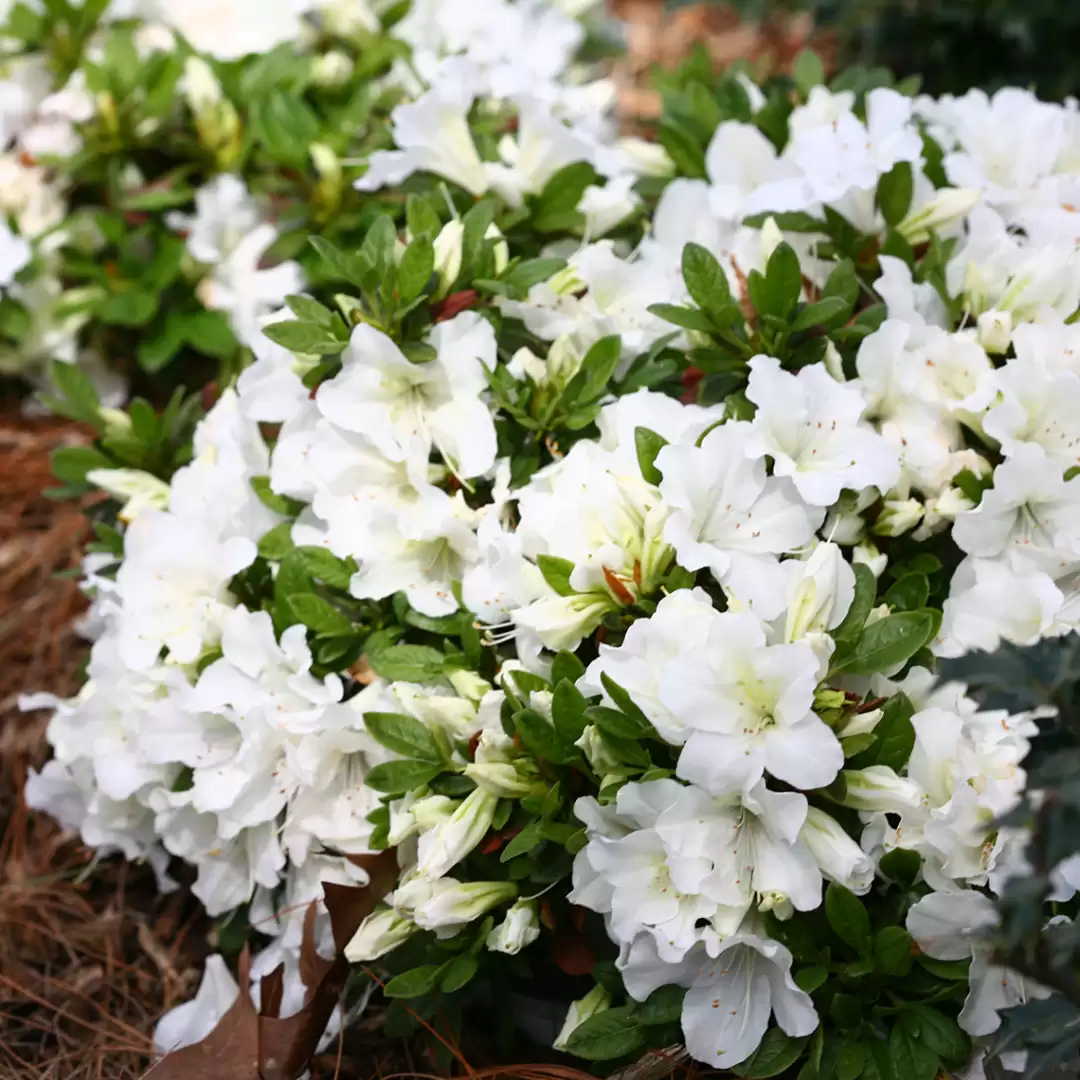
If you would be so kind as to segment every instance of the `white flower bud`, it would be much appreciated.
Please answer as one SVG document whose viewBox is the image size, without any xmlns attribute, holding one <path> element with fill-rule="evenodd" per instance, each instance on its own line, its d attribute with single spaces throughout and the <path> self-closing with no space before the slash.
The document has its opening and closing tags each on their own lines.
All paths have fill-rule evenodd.
<svg viewBox="0 0 1080 1080">
<path fill-rule="evenodd" d="M 169 486 L 163 481 L 149 473 L 140 470 L 121 468 L 90 470 L 86 476 L 87 480 L 124 504 L 118 515 L 121 522 L 130 523 L 143 511 L 149 509 L 167 509 L 169 502 Z"/>
<path fill-rule="evenodd" d="M 475 782 L 477 787 L 495 796 L 510 799 L 521 798 L 531 793 L 536 785 L 536 781 L 519 770 L 518 766 L 510 763 L 490 762 L 492 763 L 472 763 L 465 767 L 464 774 Z"/>
<path fill-rule="evenodd" d="M 440 284 L 438 295 L 443 296 L 450 288 L 460 272 L 462 261 L 464 226 L 460 220 L 455 219 L 445 223 L 434 242 L 434 268 L 439 278 Z"/>
<path fill-rule="evenodd" d="M 831 339 L 826 339 L 826 345 L 824 359 L 826 369 L 833 378 L 839 382 L 846 382 L 846 376 L 843 367 L 842 357 L 835 345 Z"/>
<path fill-rule="evenodd" d="M 485 239 L 493 239 L 497 241 L 493 246 L 493 251 L 495 262 L 495 274 L 501 274 L 506 268 L 509 262 L 509 249 L 502 232 L 492 223 L 485 232 Z"/>
<path fill-rule="evenodd" d="M 855 545 L 852 552 L 852 560 L 854 564 L 866 565 L 876 578 L 880 578 L 888 562 L 887 554 L 880 552 L 871 539 L 867 538 Z"/>
<path fill-rule="evenodd" d="M 554 1049 L 565 1050 L 570 1036 L 582 1023 L 594 1016 L 605 1011 L 611 1007 L 611 994 L 602 986 L 597 984 L 586 996 L 571 1004 L 563 1025 L 553 1044 Z"/>
<path fill-rule="evenodd" d="M 766 263 L 779 245 L 784 241 L 783 233 L 774 219 L 771 215 L 765 221 L 762 226 L 759 239 L 762 261 Z"/>
<path fill-rule="evenodd" d="M 334 88 L 342 85 L 347 82 L 353 72 L 353 62 L 346 54 L 338 50 L 331 50 L 316 58 L 312 66 L 312 79 L 315 85 L 324 88 Z"/>
<path fill-rule="evenodd" d="M 179 88 L 193 114 L 200 117 L 210 114 L 223 100 L 222 88 L 209 64 L 198 56 L 190 56 L 185 60 L 184 71 L 179 83 Z"/>
<path fill-rule="evenodd" d="M 393 848 L 423 829 L 433 828 L 442 818 L 450 816 L 455 806 L 454 801 L 448 797 L 439 795 L 424 795 L 417 791 L 412 791 L 402 798 L 389 802 L 389 820 L 388 843 Z"/>
<path fill-rule="evenodd" d="M 503 921 L 490 932 L 486 939 L 486 947 L 491 951 L 514 955 L 538 938 L 540 931 L 537 902 L 533 900 L 518 900 L 508 911 Z"/>
<path fill-rule="evenodd" d="M 393 904 L 396 910 L 411 917 L 419 928 L 430 930 L 448 930 L 452 932 L 485 914 L 493 908 L 517 896 L 517 886 L 512 882 L 475 882 L 463 883 L 451 878 L 443 878 L 433 881 L 415 878 L 400 885 L 393 895 Z"/>
<path fill-rule="evenodd" d="M 639 173 L 648 176 L 664 177 L 673 175 L 676 167 L 663 145 L 635 136 L 624 136 L 615 140 L 613 148 L 628 155 Z"/>
<path fill-rule="evenodd" d="M 979 189 L 963 188 L 941 188 L 930 201 L 910 213 L 897 227 L 897 231 L 911 244 L 921 244 L 928 242 L 931 232 L 938 232 L 952 225 L 968 214 L 981 198 Z"/>
<path fill-rule="evenodd" d="M 98 412 L 106 426 L 106 434 L 122 434 L 129 433 L 132 428 L 132 422 L 130 416 L 122 410 L 109 407 L 101 407 Z"/>
<path fill-rule="evenodd" d="M 865 734 L 873 731 L 883 716 L 883 709 L 874 709 L 866 712 L 852 714 L 843 727 L 837 730 L 837 736 L 842 739 L 850 738 L 861 734 Z"/>
<path fill-rule="evenodd" d="M 846 770 L 842 772 L 846 785 L 846 792 L 841 805 L 857 810 L 874 812 L 878 811 L 902 813 L 914 809 L 919 805 L 920 791 L 913 781 L 899 776 L 893 769 L 886 766 L 875 765 L 862 770 Z"/>
<path fill-rule="evenodd" d="M 874 876 L 874 862 L 832 817 L 814 807 L 809 807 L 806 820 L 799 837 L 806 844 L 826 879 L 837 882 L 858 895 L 866 893 L 872 884 Z"/>
<path fill-rule="evenodd" d="M 528 378 L 538 385 L 542 385 L 547 379 L 548 369 L 546 361 L 534 353 L 526 346 L 522 346 L 515 353 L 507 365 L 507 372 L 520 382 Z"/>
<path fill-rule="evenodd" d="M 416 925 L 410 920 L 403 917 L 391 907 L 371 913 L 362 923 L 344 950 L 346 958 L 352 963 L 370 962 L 390 952 L 417 931 Z"/>
<path fill-rule="evenodd" d="M 309 153 L 316 171 L 322 179 L 339 182 L 342 177 L 342 169 L 340 160 L 332 148 L 322 143 L 312 143 L 309 149 Z"/>
<path fill-rule="evenodd" d="M 621 762 L 603 740 L 598 729 L 595 725 L 588 725 L 574 745 L 581 749 L 593 770 L 602 778 L 620 766 Z"/>
<path fill-rule="evenodd" d="M 492 688 L 490 683 L 480 675 L 472 671 L 462 669 L 449 673 L 448 678 L 456 693 L 461 697 L 478 704 Z"/>
<path fill-rule="evenodd" d="M 819 544 L 810 557 L 802 564 L 800 577 L 790 587 L 784 641 L 793 642 L 813 633 L 824 632 L 838 625 L 846 615 L 854 596 L 854 573 L 836 543 L 823 542 Z"/>
<path fill-rule="evenodd" d="M 431 879 L 441 877 L 474 849 L 489 831 L 498 802 L 498 796 L 479 787 L 461 801 L 450 816 L 442 819 L 431 829 L 421 833 L 418 844 L 418 875 Z"/>
<path fill-rule="evenodd" d="M 585 634 L 593 628 L 607 612 L 615 609 L 616 605 L 608 596 L 591 593 L 582 593 L 566 597 L 553 596 L 542 599 L 514 612 L 512 618 L 516 625 L 534 631 L 547 649 L 554 651 L 566 648 L 574 648 Z"/>
<path fill-rule="evenodd" d="M 903 500 L 886 500 L 882 511 L 873 527 L 873 532 L 878 535 L 893 537 L 899 536 L 913 529 L 923 517 L 924 507 L 915 497 Z"/>
<path fill-rule="evenodd" d="M 1007 352 L 1011 342 L 1012 332 L 1012 315 L 1009 311 L 989 310 L 980 314 L 977 319 L 977 331 L 979 344 L 990 354 L 1003 354 Z"/>
</svg>

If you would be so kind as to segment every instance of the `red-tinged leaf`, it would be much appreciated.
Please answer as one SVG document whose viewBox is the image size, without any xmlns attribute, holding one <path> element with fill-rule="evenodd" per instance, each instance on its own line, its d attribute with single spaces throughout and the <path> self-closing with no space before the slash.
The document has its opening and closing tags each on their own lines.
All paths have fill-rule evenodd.
<svg viewBox="0 0 1080 1080">
<path fill-rule="evenodd" d="M 463 311 L 475 306 L 479 296 L 475 290 L 470 289 L 454 293 L 448 296 L 440 303 L 433 307 L 434 320 L 436 323 L 450 320 Z"/>
<path fill-rule="evenodd" d="M 584 936 L 575 930 L 565 929 L 556 933 L 553 945 L 553 957 L 557 966 L 566 974 L 574 976 L 584 976 L 592 972 L 596 963 L 596 959 Z"/>
</svg>

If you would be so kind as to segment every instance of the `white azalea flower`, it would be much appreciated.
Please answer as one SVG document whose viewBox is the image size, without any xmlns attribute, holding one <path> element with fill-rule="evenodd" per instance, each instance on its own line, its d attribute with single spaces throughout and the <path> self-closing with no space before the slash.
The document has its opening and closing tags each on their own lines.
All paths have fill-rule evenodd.
<svg viewBox="0 0 1080 1080">
<path fill-rule="evenodd" d="M 796 375 L 782 371 L 778 360 L 765 356 L 752 358 L 747 396 L 758 406 L 747 447 L 752 454 L 773 456 L 775 476 L 790 477 L 803 501 L 815 506 L 827 506 L 835 502 L 844 488 L 859 490 L 872 485 L 885 492 L 899 479 L 899 464 L 895 451 L 867 426 L 859 423 L 866 405 L 857 387 L 836 382 L 819 364 L 805 367 Z"/>
</svg>

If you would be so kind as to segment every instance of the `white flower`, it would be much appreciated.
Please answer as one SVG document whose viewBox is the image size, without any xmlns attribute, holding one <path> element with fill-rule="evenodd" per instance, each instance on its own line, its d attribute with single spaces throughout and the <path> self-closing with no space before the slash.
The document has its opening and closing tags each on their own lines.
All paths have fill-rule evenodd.
<svg viewBox="0 0 1080 1080">
<path fill-rule="evenodd" d="M 792 575 L 788 587 L 787 609 L 783 641 L 792 642 L 808 636 L 820 635 L 838 626 L 847 614 L 854 597 L 855 587 L 855 576 L 850 564 L 845 560 L 838 546 L 832 543 L 820 543 L 803 563 L 791 561 L 784 564 Z"/>
<path fill-rule="evenodd" d="M 199 987 L 194 997 L 164 1014 L 154 1028 L 154 1047 L 156 1052 L 162 1055 L 202 1041 L 216 1026 L 238 997 L 239 988 L 220 955 L 214 954 L 207 957 Z"/>
<path fill-rule="evenodd" d="M 180 6 L 165 0 L 138 0 L 138 15 L 146 20 L 164 22 L 183 35 L 196 50 L 212 55 L 221 60 L 234 60 L 251 53 L 265 53 L 282 43 L 296 40 L 301 30 L 300 14 L 310 6 L 309 0 L 271 0 L 259 8 L 258 17 L 254 17 L 250 7 L 241 0 L 187 0 Z"/>
<path fill-rule="evenodd" d="M 121 469 L 97 469 L 87 472 L 87 480 L 124 504 L 117 515 L 120 521 L 130 523 L 145 509 L 165 510 L 169 505 L 169 486 L 163 481 L 149 473 L 140 470 L 119 468 Z"/>
<path fill-rule="evenodd" d="M 140 514 L 130 527 L 125 537 L 125 558 L 117 574 L 117 597 L 124 607 L 124 619 L 121 629 L 121 650 L 126 662 L 139 669 L 153 663 L 164 646 L 178 663 L 194 662 L 204 647 L 214 645 L 219 638 L 224 615 L 236 602 L 227 589 L 231 577 L 252 563 L 257 553 L 252 542 L 239 536 L 222 542 L 200 523 L 186 520 L 167 512 L 149 510 Z"/>
<path fill-rule="evenodd" d="M 396 948 L 416 932 L 416 926 L 411 920 L 404 918 L 392 908 L 386 908 L 374 912 L 365 918 L 344 950 L 346 958 L 352 963 L 363 963 L 375 960 Z"/>
<path fill-rule="evenodd" d="M 845 794 L 841 804 L 862 811 L 879 811 L 899 813 L 914 809 L 918 806 L 921 794 L 918 786 L 912 781 L 901 777 L 889 766 L 876 765 L 860 770 L 845 770 L 843 774 L 845 785 Z"/>
<path fill-rule="evenodd" d="M 354 183 L 359 191 L 375 191 L 387 186 L 396 186 L 414 172 L 422 171 L 434 173 L 458 184 L 474 195 L 483 194 L 489 187 L 489 174 L 476 149 L 467 119 L 473 100 L 476 84 L 476 71 L 468 64 L 445 65 L 437 83 L 414 101 L 396 106 L 391 115 L 391 132 L 398 150 L 378 151 L 371 156 L 366 174 Z"/>
<path fill-rule="evenodd" d="M 677 745 L 685 741 L 688 730 L 663 702 L 659 696 L 661 676 L 666 664 L 684 651 L 705 646 L 715 611 L 707 594 L 701 589 L 677 591 L 661 600 L 652 616 L 634 621 L 628 629 L 620 646 L 600 645 L 598 657 L 590 665 L 577 686 L 585 695 L 605 694 L 600 675 L 606 674 L 627 692 L 665 740 Z"/>
<path fill-rule="evenodd" d="M 12 284 L 17 273 L 30 263 L 32 256 L 32 250 L 29 243 L 22 237 L 13 233 L 6 221 L 0 221 L 0 287 L 6 287 Z"/>
<path fill-rule="evenodd" d="M 764 457 L 754 451 L 755 434 L 749 424 L 728 422 L 712 429 L 699 446 L 685 443 L 665 445 L 656 457 L 656 467 L 662 472 L 661 493 L 672 512 L 664 528 L 664 537 L 675 549 L 678 564 L 692 571 L 707 567 L 725 589 L 763 618 L 772 618 L 783 609 L 785 576 L 776 555 L 798 549 L 810 541 L 825 512 L 805 506 L 791 480 L 767 476 Z"/>
<path fill-rule="evenodd" d="M 492 951 L 515 955 L 538 938 L 540 930 L 537 901 L 519 900 L 509 908 L 502 922 L 491 930 L 486 939 L 486 947 Z"/>
<path fill-rule="evenodd" d="M 659 699 L 691 732 L 678 762 L 679 775 L 719 795 L 751 788 L 767 772 L 802 790 L 828 786 L 843 765 L 843 752 L 833 732 L 812 712 L 820 660 L 806 643 L 768 645 L 763 625 L 751 614 L 728 612 L 714 616 L 704 647 L 683 651 L 666 665 L 659 684 Z"/>
<path fill-rule="evenodd" d="M 843 487 L 858 490 L 872 485 L 885 492 L 900 478 L 896 452 L 878 435 L 859 422 L 866 405 L 857 387 L 838 383 L 819 365 L 808 365 L 795 375 L 782 371 L 778 360 L 765 356 L 752 358 L 747 395 L 758 407 L 748 448 L 754 455 L 773 455 L 775 476 L 790 477 L 803 500 L 818 507 L 835 503 Z"/>
<path fill-rule="evenodd" d="M 986 940 L 986 932 L 997 924 L 997 915 L 991 900 L 983 894 L 972 890 L 932 893 L 915 903 L 907 914 L 907 928 L 921 949 L 936 960 L 954 961 L 972 958 L 969 976 L 970 989 L 958 1021 L 963 1030 L 975 1036 L 992 1034 L 1001 1025 L 1000 1010 L 1022 1004 L 1031 999 L 1047 997 L 1050 992 L 1008 968 L 992 963 L 993 942 Z"/>
<path fill-rule="evenodd" d="M 462 477 L 478 476 L 493 467 L 496 450 L 495 430 L 491 412 L 481 396 L 487 385 L 484 370 L 494 368 L 496 356 L 495 336 L 491 324 L 475 312 L 463 312 L 452 320 L 436 325 L 429 338 L 438 355 L 428 363 L 411 363 L 387 336 L 365 324 L 358 324 L 342 357 L 342 372 L 321 386 L 316 399 L 322 414 L 344 430 L 362 433 L 388 458 L 400 460 L 411 439 L 418 437 L 433 442 L 443 453 L 448 465 Z"/>
<path fill-rule="evenodd" d="M 168 223 L 174 229 L 186 235 L 187 247 L 193 258 L 212 266 L 225 260 L 247 236 L 261 224 L 263 219 L 258 204 L 250 194 L 243 180 L 234 174 L 221 174 L 195 192 L 195 212 L 194 216 L 177 213 L 168 214 Z"/>
</svg>

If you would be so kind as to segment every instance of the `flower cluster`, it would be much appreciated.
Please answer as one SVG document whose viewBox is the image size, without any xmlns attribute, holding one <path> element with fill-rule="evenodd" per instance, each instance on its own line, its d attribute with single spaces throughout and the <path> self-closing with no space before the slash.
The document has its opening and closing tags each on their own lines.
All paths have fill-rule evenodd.
<svg viewBox="0 0 1080 1080">
<path fill-rule="evenodd" d="M 194 866 L 196 893 L 214 916 L 238 910 L 268 942 L 253 973 L 284 965 L 287 1008 L 305 1000 L 300 952 L 307 905 L 319 902 L 318 944 L 331 947 L 322 883 L 364 882 L 357 855 L 395 848 L 399 881 L 345 950 L 350 961 L 383 967 L 390 999 L 454 993 L 487 973 L 567 971 L 596 983 L 571 1009 L 556 1045 L 587 1059 L 625 1058 L 680 1040 L 707 1066 L 782 1069 L 803 1060 L 808 1077 L 887 1075 L 910 1080 L 968 1063 L 1004 1007 L 1045 992 L 999 966 L 984 938 L 1002 882 L 1023 870 L 1023 831 L 999 823 L 1019 803 L 1038 715 L 981 710 L 958 683 L 935 683 L 936 658 L 1077 629 L 1080 339 L 1074 198 L 1080 130 L 1075 112 L 1012 90 L 933 101 L 883 87 L 676 81 L 656 145 L 621 135 L 603 111 L 611 88 L 571 77 L 584 30 L 561 5 L 490 0 L 466 18 L 456 4 L 416 2 L 392 32 L 409 47 L 388 129 L 394 146 L 371 148 L 355 186 L 365 211 L 357 244 L 315 233 L 305 279 L 291 262 L 261 268 L 275 231 L 229 171 L 199 189 L 194 215 L 170 218 L 192 256 L 213 269 L 198 288 L 255 354 L 185 441 L 197 402 L 100 410 L 88 382 L 67 376 L 60 404 L 99 427 L 100 447 L 63 458 L 64 480 L 114 497 L 86 566 L 95 641 L 84 691 L 54 708 L 51 761 L 26 793 L 97 848 L 151 861 L 166 887 L 171 859 Z M 163 1050 L 198 1037 L 236 991 L 216 960 L 197 1002 L 159 1032 Z"/>
</svg>

